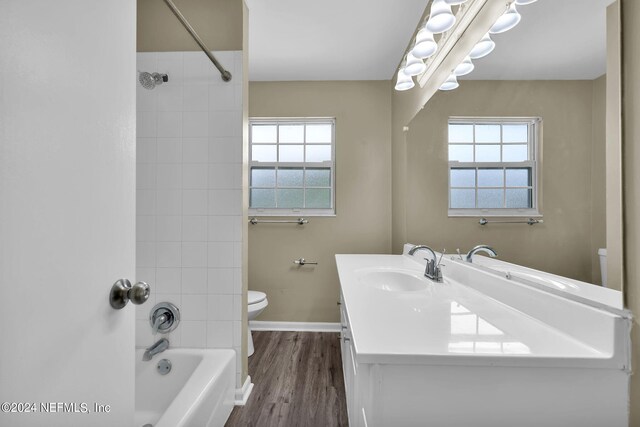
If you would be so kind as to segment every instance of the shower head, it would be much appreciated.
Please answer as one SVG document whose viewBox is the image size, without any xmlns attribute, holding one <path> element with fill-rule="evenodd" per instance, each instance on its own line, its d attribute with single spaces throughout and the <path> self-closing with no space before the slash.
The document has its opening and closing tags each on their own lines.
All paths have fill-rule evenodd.
<svg viewBox="0 0 640 427">
<path fill-rule="evenodd" d="M 160 85 L 164 82 L 168 82 L 168 75 L 166 74 L 142 72 L 139 72 L 139 76 L 138 79 L 142 87 L 146 89 L 151 90 L 155 88 L 156 86 Z"/>
</svg>

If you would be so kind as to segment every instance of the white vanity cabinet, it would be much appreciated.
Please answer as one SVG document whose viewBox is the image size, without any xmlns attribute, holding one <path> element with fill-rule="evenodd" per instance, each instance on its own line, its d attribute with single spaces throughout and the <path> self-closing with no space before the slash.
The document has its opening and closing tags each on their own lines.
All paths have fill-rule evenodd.
<svg viewBox="0 0 640 427">
<path fill-rule="evenodd" d="M 348 318 L 344 306 L 342 294 L 340 299 L 341 331 L 340 335 L 341 345 L 341 350 L 343 373 L 348 414 L 350 420 L 354 419 L 355 415 L 354 413 L 356 405 L 355 401 L 356 389 L 355 381 L 357 377 L 357 364 L 355 360 L 355 353 L 352 342 Z M 350 425 L 355 425 L 350 422 Z"/>
<path fill-rule="evenodd" d="M 446 262 L 444 283 L 432 283 L 422 276 L 424 265 L 405 255 L 336 255 L 341 285 L 341 345 L 349 423 L 353 427 L 471 426 L 478 427 L 568 427 L 626 427 L 628 423 L 627 405 L 630 369 L 629 346 L 630 318 L 623 312 L 592 307 L 474 269 L 461 263 Z"/>
</svg>

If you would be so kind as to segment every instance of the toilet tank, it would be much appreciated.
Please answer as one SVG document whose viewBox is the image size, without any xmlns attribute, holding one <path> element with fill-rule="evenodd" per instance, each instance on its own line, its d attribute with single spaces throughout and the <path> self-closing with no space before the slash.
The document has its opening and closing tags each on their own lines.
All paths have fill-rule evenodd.
<svg viewBox="0 0 640 427">
<path fill-rule="evenodd" d="M 599 248 L 598 252 L 600 263 L 602 286 L 605 287 L 607 286 L 607 252 L 606 248 Z"/>
</svg>

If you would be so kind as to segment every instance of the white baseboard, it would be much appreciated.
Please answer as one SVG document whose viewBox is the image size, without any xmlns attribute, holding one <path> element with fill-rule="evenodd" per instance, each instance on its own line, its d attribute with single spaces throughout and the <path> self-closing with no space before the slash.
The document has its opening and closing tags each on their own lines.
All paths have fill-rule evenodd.
<svg viewBox="0 0 640 427">
<path fill-rule="evenodd" d="M 341 330 L 340 323 L 318 322 L 292 322 L 270 321 L 250 321 L 249 324 L 251 330 L 256 331 L 297 331 L 320 332 L 340 332 Z"/>
<path fill-rule="evenodd" d="M 235 396 L 235 403 L 234 401 L 235 406 L 243 406 L 246 404 L 254 386 L 255 385 L 251 382 L 251 378 L 248 374 L 247 377 L 241 389 L 236 389 Z"/>
</svg>

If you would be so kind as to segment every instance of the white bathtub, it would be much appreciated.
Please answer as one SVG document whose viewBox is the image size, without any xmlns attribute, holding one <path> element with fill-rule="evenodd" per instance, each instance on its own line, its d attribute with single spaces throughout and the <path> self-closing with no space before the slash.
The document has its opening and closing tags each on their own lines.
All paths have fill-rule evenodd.
<svg viewBox="0 0 640 427">
<path fill-rule="evenodd" d="M 143 349 L 136 350 L 136 409 L 134 427 L 141 427 L 149 423 L 154 427 L 223 427 L 234 406 L 235 380 L 235 354 L 234 350 L 214 349 L 171 349 L 154 356 L 151 361 L 142 362 Z M 166 375 L 159 374 L 157 370 L 158 362 L 163 359 L 169 359 L 172 365 L 171 371 Z"/>
</svg>

